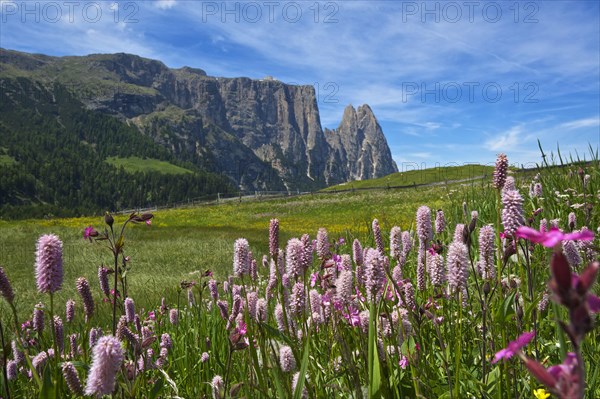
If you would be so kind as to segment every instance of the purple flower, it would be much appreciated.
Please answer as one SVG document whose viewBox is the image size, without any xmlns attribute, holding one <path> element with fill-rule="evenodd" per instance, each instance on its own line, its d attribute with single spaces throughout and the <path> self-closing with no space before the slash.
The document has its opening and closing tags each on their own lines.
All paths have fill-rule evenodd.
<svg viewBox="0 0 600 399">
<path fill-rule="evenodd" d="M 548 231 L 548 223 L 546 219 L 541 219 L 540 222 L 539 231 L 542 233 L 544 233 Z"/>
<path fill-rule="evenodd" d="M 419 242 L 419 247 L 417 259 L 417 288 L 422 291 L 426 289 L 426 278 L 425 274 L 426 268 L 426 255 L 425 244 L 424 240 Z"/>
<path fill-rule="evenodd" d="M 68 299 L 66 303 L 66 320 L 68 323 L 72 322 L 74 318 L 75 308 L 75 303 L 72 299 Z"/>
<path fill-rule="evenodd" d="M 360 241 L 356 238 L 353 242 L 353 259 L 356 265 L 358 266 L 362 266 L 363 262 L 363 250 Z"/>
<path fill-rule="evenodd" d="M 292 351 L 289 346 L 282 346 L 280 349 L 280 363 L 282 371 L 287 373 L 290 372 L 295 371 L 296 367 L 296 362 Z"/>
<path fill-rule="evenodd" d="M 479 232 L 479 255 L 478 270 L 484 280 L 485 279 L 490 280 L 495 278 L 495 274 L 494 255 L 495 251 L 494 236 L 495 238 L 494 227 L 487 225 L 481 228 Z"/>
<path fill-rule="evenodd" d="M 176 309 L 171 309 L 169 315 L 169 317 L 170 323 L 174 325 L 178 324 L 179 319 L 178 310 Z"/>
<path fill-rule="evenodd" d="M 468 264 L 467 247 L 461 242 L 454 241 L 449 246 L 447 258 L 447 269 L 449 286 L 457 291 L 464 289 L 467 285 L 468 273 Z"/>
<path fill-rule="evenodd" d="M 348 270 L 343 270 L 338 276 L 335 284 L 336 288 L 336 299 L 340 302 L 345 303 L 350 301 L 354 290 L 353 287 L 353 275 L 352 271 Z"/>
<path fill-rule="evenodd" d="M 7 375 L 8 380 L 15 380 L 17 377 L 18 369 L 18 365 L 16 361 L 14 360 L 9 360 L 6 365 Z"/>
<path fill-rule="evenodd" d="M 201 363 L 206 363 L 209 359 L 210 357 L 208 353 L 207 352 L 203 352 L 201 355 Z"/>
<path fill-rule="evenodd" d="M 38 291 L 41 293 L 53 293 L 61 289 L 63 278 L 63 274 L 62 243 L 56 235 L 41 235 L 37 242 L 36 249 L 36 265 L 35 272 Z"/>
<path fill-rule="evenodd" d="M 436 234 L 442 234 L 445 229 L 446 225 L 445 217 L 444 213 L 440 208 L 436 213 L 435 226 Z"/>
<path fill-rule="evenodd" d="M 271 219 L 269 229 L 269 251 L 271 258 L 276 258 L 278 254 L 279 244 L 279 219 Z"/>
<path fill-rule="evenodd" d="M 49 357 L 49 353 L 47 353 L 51 350 L 48 350 L 48 352 L 44 351 L 41 352 L 32 358 L 32 364 L 35 369 L 39 372 L 41 372 L 43 368 Z"/>
<path fill-rule="evenodd" d="M 267 310 L 267 302 L 265 298 L 259 298 L 257 302 L 256 319 L 259 322 L 266 322 L 268 313 Z"/>
<path fill-rule="evenodd" d="M 88 377 L 85 393 L 87 395 L 94 395 L 98 397 L 105 395 L 110 395 L 114 391 L 116 379 L 116 374 L 119 370 L 124 359 L 124 352 L 118 339 L 112 336 L 103 336 L 98 341 L 96 345 L 93 349 L 92 362 Z"/>
<path fill-rule="evenodd" d="M 535 335 L 535 331 L 530 332 L 526 332 L 522 334 L 514 341 L 509 342 L 507 347 L 497 352 L 492 360 L 492 364 L 496 363 L 502 359 L 509 359 L 516 354 L 519 353 L 522 348 L 528 344 Z"/>
<path fill-rule="evenodd" d="M 499 190 L 503 188 L 507 176 L 508 168 L 508 160 L 506 155 L 502 153 L 497 155 L 497 158 L 494 172 L 493 173 L 493 187 Z"/>
<path fill-rule="evenodd" d="M 247 293 L 247 304 L 248 312 L 251 318 L 254 319 L 256 318 L 258 295 L 256 292 L 252 291 Z"/>
<path fill-rule="evenodd" d="M 98 270 L 98 276 L 100 288 L 106 297 L 110 297 L 110 292 L 108 278 L 108 269 L 102 266 L 100 266 Z"/>
<path fill-rule="evenodd" d="M 403 369 L 407 369 L 406 368 L 409 364 L 408 359 L 404 355 L 400 358 L 399 362 L 399 366 Z"/>
<path fill-rule="evenodd" d="M 234 250 L 233 269 L 235 277 L 239 277 L 245 274 L 248 274 L 250 268 L 249 247 L 248 241 L 244 238 L 240 238 L 235 241 L 234 246 Z"/>
<path fill-rule="evenodd" d="M 212 386 L 213 399 L 219 399 L 223 398 L 224 394 L 224 383 L 222 377 L 218 375 L 216 375 L 212 380 L 211 384 Z"/>
<path fill-rule="evenodd" d="M 432 233 L 431 212 L 430 208 L 426 206 L 420 206 L 417 211 L 416 218 L 417 236 L 421 242 L 426 243 L 432 238 Z"/>
<path fill-rule="evenodd" d="M 403 285 L 404 294 L 406 305 L 406 307 L 412 310 L 416 309 L 415 294 L 414 288 L 411 282 L 407 283 Z"/>
<path fill-rule="evenodd" d="M 342 315 L 346 320 L 352 327 L 356 327 L 360 325 L 360 314 L 357 308 L 352 305 L 348 305 L 348 312 L 343 312 Z"/>
<path fill-rule="evenodd" d="M 365 258 L 365 284 L 367 291 L 367 299 L 370 301 L 375 301 L 383 287 L 386 279 L 382 256 L 380 252 L 372 248 L 368 248 Z"/>
<path fill-rule="evenodd" d="M 502 194 L 502 201 L 503 205 L 502 214 L 502 223 L 506 234 L 513 235 L 518 228 L 524 224 L 523 204 L 523 199 L 517 190 L 509 190 L 505 189 Z"/>
<path fill-rule="evenodd" d="M 578 249 L 574 241 L 570 240 L 563 241 L 563 252 L 569 264 L 574 268 L 582 264 L 583 261 Z"/>
<path fill-rule="evenodd" d="M 102 335 L 102 329 L 100 328 L 92 328 L 91 330 L 90 328 L 89 339 L 89 348 L 92 348 L 97 344 L 98 340 Z"/>
<path fill-rule="evenodd" d="M 82 385 L 76 370 L 71 362 L 64 362 L 62 368 L 64 378 L 67 383 L 67 385 L 72 393 L 77 396 L 83 396 L 84 393 Z"/>
<path fill-rule="evenodd" d="M 293 285 L 290 301 L 290 305 L 289 314 L 293 314 L 299 316 L 301 315 L 304 310 L 305 306 L 305 291 L 304 286 L 302 282 L 298 282 Z"/>
<path fill-rule="evenodd" d="M 84 312 L 86 317 L 86 321 L 90 319 L 94 312 L 94 303 L 88 281 L 83 277 L 79 277 L 76 282 L 76 287 L 78 292 L 81 297 L 83 302 Z"/>
<path fill-rule="evenodd" d="M 412 240 L 409 232 L 407 231 L 403 231 L 402 234 L 403 255 L 404 259 L 405 258 L 409 255 L 408 254 L 412 248 Z"/>
<path fill-rule="evenodd" d="M 282 305 L 279 303 L 275 306 L 274 314 L 277 325 L 280 332 L 284 333 L 286 332 L 286 328 L 284 316 L 283 309 Z"/>
<path fill-rule="evenodd" d="M 0 266 L 0 296 L 4 297 L 11 305 L 14 299 L 14 292 L 10 283 L 5 273 L 4 269 Z"/>
<path fill-rule="evenodd" d="M 402 255 L 402 241 L 401 243 L 402 233 L 400 227 L 394 225 L 390 232 L 390 255 L 392 259 L 399 260 Z"/>
<path fill-rule="evenodd" d="M 43 332 L 44 328 L 44 306 L 42 303 L 38 303 L 34 308 L 33 315 L 32 320 L 33 318 L 33 329 L 40 334 Z"/>
<path fill-rule="evenodd" d="M 561 232 L 558 228 L 552 228 L 547 232 L 541 232 L 526 226 L 520 226 L 516 231 L 516 237 L 527 239 L 535 243 L 540 243 L 546 247 L 553 247 L 562 241 L 567 240 L 594 240 L 594 233 L 589 230 L 584 230 L 580 232 L 566 233 Z"/>
<path fill-rule="evenodd" d="M 99 235 L 97 231 L 94 229 L 92 225 L 90 225 L 84 229 L 83 236 L 84 240 L 88 240 L 91 242 L 93 237 L 94 238 L 97 237 Z"/>
<path fill-rule="evenodd" d="M 293 238 L 288 241 L 286 249 L 286 273 L 293 278 L 296 278 L 304 272 L 303 267 L 303 258 L 305 250 L 304 243 L 303 245 L 302 241 L 296 238 Z"/>
<path fill-rule="evenodd" d="M 542 197 L 542 184 L 538 182 L 534 184 L 532 192 L 532 197 Z"/>
<path fill-rule="evenodd" d="M 374 240 L 376 245 L 376 249 L 383 255 L 384 255 L 384 246 L 381 234 L 381 231 L 379 223 L 377 219 L 372 220 L 372 228 L 374 236 Z"/>
<path fill-rule="evenodd" d="M 304 251 L 302 259 L 302 268 L 307 269 L 312 263 L 314 246 L 308 234 L 303 234 L 301 240 L 304 246 Z M 284 251 L 280 250 L 280 256 L 281 258 Z M 283 268 L 283 261 L 281 261 L 281 265 Z"/>
<path fill-rule="evenodd" d="M 324 228 L 319 228 L 317 235 L 316 244 L 316 248 L 317 256 L 321 259 L 327 259 L 330 255 L 329 242 L 327 230 Z"/>
<path fill-rule="evenodd" d="M 56 342 L 60 353 L 63 353 L 64 349 L 64 332 L 63 323 L 60 317 L 55 315 L 53 324 Z"/>
<path fill-rule="evenodd" d="M 446 279 L 446 271 L 445 264 L 443 256 L 434 252 L 433 254 L 427 254 L 427 262 L 431 280 L 431 283 L 435 286 L 439 286 L 443 285 Z"/>
</svg>

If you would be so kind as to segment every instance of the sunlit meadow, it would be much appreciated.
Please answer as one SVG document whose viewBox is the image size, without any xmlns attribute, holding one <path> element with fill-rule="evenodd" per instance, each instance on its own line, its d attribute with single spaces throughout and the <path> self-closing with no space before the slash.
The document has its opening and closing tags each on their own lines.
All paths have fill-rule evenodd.
<svg viewBox="0 0 600 399">
<path fill-rule="evenodd" d="M 556 167 L 542 165 L 533 173 L 511 175 L 506 157 L 498 156 L 493 178 L 461 184 L 398 191 L 390 190 L 313 196 L 162 211 L 150 214 L 0 223 L 0 275 L 2 351 L 1 398 L 105 396 L 119 398 L 334 398 L 499 398 L 600 398 L 600 352 L 594 314 L 600 310 L 597 285 L 600 170 L 596 153 L 593 160 Z"/>
</svg>

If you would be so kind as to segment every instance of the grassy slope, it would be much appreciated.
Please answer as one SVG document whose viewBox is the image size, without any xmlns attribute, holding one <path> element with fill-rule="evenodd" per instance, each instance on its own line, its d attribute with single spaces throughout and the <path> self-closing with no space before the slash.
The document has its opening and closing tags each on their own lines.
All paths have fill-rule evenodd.
<svg viewBox="0 0 600 399">
<path fill-rule="evenodd" d="M 173 174 L 175 175 L 180 174 L 193 173 L 192 171 L 172 164 L 171 163 L 154 159 L 144 159 L 135 156 L 127 158 L 111 157 L 106 159 L 106 162 L 118 168 L 122 166 L 127 172 L 135 173 L 138 172 L 157 172 L 167 174 Z"/>
<path fill-rule="evenodd" d="M 160 211 L 156 213 L 152 226 L 138 225 L 131 227 L 127 234 L 127 254 L 131 255 L 134 269 L 130 276 L 132 293 L 147 300 L 146 304 L 154 303 L 166 292 L 172 293 L 182 279 L 194 279 L 190 272 L 211 268 L 220 279 L 231 273 L 233 241 L 241 236 L 247 238 L 259 262 L 263 253 L 268 252 L 267 243 L 269 219 L 277 217 L 281 222 L 281 248 L 290 237 L 308 233 L 314 238 L 319 227 L 327 227 L 332 239 L 343 235 L 349 243 L 357 236 L 367 245 L 373 245 L 370 230 L 372 218 L 378 218 L 386 234 L 392 226 L 399 225 L 403 230 L 411 228 L 418 203 L 427 203 L 434 209 L 441 207 L 446 209 L 453 203 L 455 208 L 461 204 L 467 193 L 451 192 L 444 186 L 412 189 L 308 196 L 259 202 L 227 203 L 222 205 Z M 102 218 L 88 218 L 20 221 L 0 221 L 0 264 L 4 266 L 19 292 L 20 308 L 29 309 L 42 297 L 35 290 L 33 273 L 35 242 L 40 234 L 56 233 L 65 243 L 65 287 L 58 295 L 59 304 L 71 297 L 77 298 L 73 282 L 80 275 L 87 277 L 93 285 L 97 285 L 97 269 L 100 264 L 110 262 L 110 253 L 100 244 L 90 244 L 82 239 L 83 228 L 91 224 L 102 228 Z M 119 217 L 117 223 L 125 218 Z"/>
<path fill-rule="evenodd" d="M 394 173 L 380 178 L 361 181 L 354 181 L 326 188 L 322 191 L 330 191 L 354 189 L 361 189 L 374 187 L 403 186 L 425 184 L 455 180 L 459 180 L 476 178 L 482 176 L 490 176 L 493 171 L 493 166 L 474 165 L 467 165 L 451 167 L 439 167 Z"/>
</svg>

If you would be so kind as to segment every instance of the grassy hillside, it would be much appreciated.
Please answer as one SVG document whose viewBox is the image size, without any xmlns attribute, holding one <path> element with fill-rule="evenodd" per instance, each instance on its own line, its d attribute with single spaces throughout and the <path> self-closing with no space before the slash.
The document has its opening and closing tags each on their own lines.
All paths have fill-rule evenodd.
<svg viewBox="0 0 600 399">
<path fill-rule="evenodd" d="M 380 187 L 384 187 L 405 186 L 427 184 L 439 182 L 445 182 L 455 180 L 474 179 L 474 178 L 490 176 L 493 171 L 493 167 L 473 164 L 450 167 L 439 167 L 424 169 L 413 170 L 395 173 L 379 178 L 360 181 L 354 181 L 326 188 L 322 191 L 333 191 L 354 189 L 358 190 L 367 188 Z"/>
<path fill-rule="evenodd" d="M 110 157 L 106 159 L 106 162 L 118 168 L 123 167 L 128 173 L 136 173 L 140 172 L 144 173 L 149 172 L 156 172 L 164 174 L 169 174 L 176 175 L 193 173 L 192 171 L 170 163 L 169 162 L 148 158 L 144 159 L 139 157 L 134 156 L 132 157 L 123 158 L 117 157 Z"/>
</svg>

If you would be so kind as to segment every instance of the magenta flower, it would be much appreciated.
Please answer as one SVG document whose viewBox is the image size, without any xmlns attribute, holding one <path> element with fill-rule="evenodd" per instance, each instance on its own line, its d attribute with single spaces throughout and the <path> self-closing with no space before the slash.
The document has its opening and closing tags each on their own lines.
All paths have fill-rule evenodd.
<svg viewBox="0 0 600 399">
<path fill-rule="evenodd" d="M 41 293 L 53 293 L 61 289 L 63 278 L 62 242 L 57 235 L 41 235 L 37 242 L 36 257 L 36 268 L 35 272 L 38 291 Z"/>
<path fill-rule="evenodd" d="M 518 238 L 525 238 L 535 243 L 539 243 L 546 247 L 553 247 L 563 240 L 582 240 L 586 241 L 594 239 L 594 233 L 589 230 L 584 230 L 580 232 L 564 233 L 557 228 L 553 227 L 547 232 L 542 232 L 526 226 L 520 226 L 515 233 Z"/>
<path fill-rule="evenodd" d="M 515 355 L 519 353 L 522 348 L 528 344 L 535 335 L 535 331 L 530 332 L 526 332 L 522 334 L 514 341 L 509 342 L 507 347 L 497 352 L 492 360 L 492 364 L 496 363 L 502 359 L 508 359 Z"/>
<path fill-rule="evenodd" d="M 409 364 L 408 359 L 403 355 L 399 361 L 399 365 L 402 369 L 406 369 L 406 368 Z"/>
<path fill-rule="evenodd" d="M 124 358 L 124 352 L 118 339 L 112 336 L 102 336 L 98 341 L 96 345 L 93 349 L 92 365 L 91 366 L 85 391 L 85 395 L 94 395 L 98 397 L 105 395 L 110 395 L 114 390 L 116 379 L 116 374 L 120 368 Z"/>
<path fill-rule="evenodd" d="M 85 240 L 89 240 L 91 242 L 93 237 L 94 238 L 96 237 L 100 234 L 94 229 L 95 228 L 91 225 L 84 229 L 83 235 L 83 239 Z"/>
</svg>

